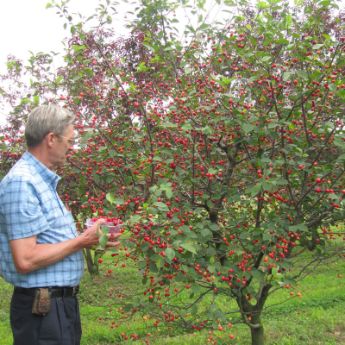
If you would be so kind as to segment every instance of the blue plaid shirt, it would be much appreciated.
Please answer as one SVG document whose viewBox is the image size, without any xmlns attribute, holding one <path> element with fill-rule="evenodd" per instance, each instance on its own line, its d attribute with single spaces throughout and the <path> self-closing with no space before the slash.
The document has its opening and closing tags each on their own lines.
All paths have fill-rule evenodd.
<svg viewBox="0 0 345 345">
<path fill-rule="evenodd" d="M 78 285 L 84 270 L 83 256 L 81 251 L 72 254 L 60 261 L 41 269 L 36 270 L 27 274 L 21 274 L 16 271 L 8 241 L 34 236 L 37 236 L 37 243 L 56 243 L 75 238 L 77 234 L 74 220 L 71 214 L 66 208 L 56 192 L 56 188 L 60 177 L 46 167 L 31 154 L 27 151 L 3 179 L 0 183 L 0 272 L 6 281 L 16 286 L 24 287 L 73 286 Z"/>
</svg>

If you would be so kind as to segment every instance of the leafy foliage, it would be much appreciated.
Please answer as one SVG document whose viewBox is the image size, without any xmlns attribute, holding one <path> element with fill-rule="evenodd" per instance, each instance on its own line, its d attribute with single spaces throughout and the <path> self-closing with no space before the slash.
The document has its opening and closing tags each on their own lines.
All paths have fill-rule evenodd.
<svg viewBox="0 0 345 345">
<path fill-rule="evenodd" d="M 330 228 L 344 220 L 344 58 L 343 15 L 334 1 L 311 1 L 292 9 L 286 1 L 260 1 L 254 7 L 243 1 L 225 4 L 233 14 L 222 25 L 211 26 L 204 14 L 205 2 L 201 1 L 192 10 L 188 1 L 167 1 L 141 2 L 131 26 L 131 35 L 125 39 L 116 38 L 101 10 L 97 27 L 87 31 L 83 22 L 75 24 L 68 15 L 71 34 L 62 65 L 54 76 L 50 73 L 48 56 L 34 56 L 27 68 L 13 58 L 8 62 L 8 79 L 20 88 L 19 75 L 32 75 L 27 96 L 17 91 L 2 91 L 14 108 L 8 120 L 20 130 L 23 118 L 33 105 L 48 98 L 62 101 L 78 115 L 79 142 L 69 157 L 70 166 L 65 168 L 63 194 L 81 223 L 90 215 L 121 217 L 126 223 L 125 243 L 129 258 L 136 260 L 147 286 L 146 294 L 149 308 L 169 322 L 177 322 L 194 329 L 218 326 L 230 321 L 227 306 L 217 304 L 217 296 L 224 295 L 236 301 L 243 320 L 251 329 L 253 344 L 263 344 L 262 311 L 271 290 L 293 285 L 300 275 L 290 275 L 291 258 L 308 249 L 320 258 L 337 254 L 329 249 L 326 242 L 335 237 Z M 170 16 L 183 6 L 198 18 L 197 25 L 186 26 L 184 40 L 178 40 L 177 17 Z M 21 139 L 16 132 L 8 137 L 6 128 L 2 133 L 6 146 L 2 147 L 1 156 L 16 158 Z M 169 305 L 169 299 L 175 282 L 185 291 L 190 291 L 190 304 L 182 306 Z M 188 318 L 191 308 L 197 316 L 198 301 L 210 294 L 213 301 L 206 319 Z M 54 5 L 67 14 L 66 4 Z M 5 159 L 0 171 L 8 168 Z"/>
</svg>

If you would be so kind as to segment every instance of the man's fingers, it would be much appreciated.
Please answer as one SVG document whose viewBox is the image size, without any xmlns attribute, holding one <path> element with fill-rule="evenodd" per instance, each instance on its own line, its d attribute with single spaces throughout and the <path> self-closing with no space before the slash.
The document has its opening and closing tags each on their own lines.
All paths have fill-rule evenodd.
<svg viewBox="0 0 345 345">
<path fill-rule="evenodd" d="M 96 228 L 96 232 L 98 236 L 101 236 L 102 234 L 101 228 L 102 224 L 104 224 L 106 221 L 103 219 L 98 219 L 94 224 L 93 226 L 97 227 Z"/>
<path fill-rule="evenodd" d="M 119 233 L 110 233 L 109 232 L 108 237 L 110 240 L 112 239 L 115 239 L 121 236 L 123 234 Z"/>
</svg>

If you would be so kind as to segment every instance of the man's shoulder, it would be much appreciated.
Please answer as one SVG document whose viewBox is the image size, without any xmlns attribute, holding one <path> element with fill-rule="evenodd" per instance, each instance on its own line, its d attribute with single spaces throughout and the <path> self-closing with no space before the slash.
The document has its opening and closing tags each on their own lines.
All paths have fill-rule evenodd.
<svg viewBox="0 0 345 345">
<path fill-rule="evenodd" d="M 14 180 L 29 180 L 33 178 L 35 174 L 35 170 L 33 165 L 25 159 L 21 158 L 21 159 L 17 161 L 4 178 L 4 181 L 9 180 L 7 181 Z"/>
</svg>

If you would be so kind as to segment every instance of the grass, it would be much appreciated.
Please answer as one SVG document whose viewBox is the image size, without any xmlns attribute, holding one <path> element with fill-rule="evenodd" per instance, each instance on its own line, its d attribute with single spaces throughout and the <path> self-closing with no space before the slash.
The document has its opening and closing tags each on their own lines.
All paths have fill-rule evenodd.
<svg viewBox="0 0 345 345">
<path fill-rule="evenodd" d="M 184 333 L 181 328 L 167 327 L 162 324 L 158 327 L 153 327 L 154 320 L 149 315 L 141 314 L 135 314 L 132 318 L 124 320 L 121 308 L 128 302 L 142 299 L 144 288 L 141 284 L 141 278 L 134 266 L 129 264 L 125 267 L 113 267 L 112 261 L 109 255 L 101 266 L 101 275 L 93 279 L 86 273 L 81 284 L 80 300 L 83 329 L 82 345 L 88 345 L 145 344 L 145 340 L 151 345 L 194 345 L 207 344 L 210 336 L 207 330 L 194 333 Z M 265 327 L 266 345 L 336 345 L 345 344 L 345 325 L 344 320 L 345 298 L 345 260 L 340 257 L 338 261 L 319 266 L 312 276 L 308 276 L 296 287 L 295 292 L 300 292 L 302 296 L 290 298 L 288 290 L 279 290 L 271 295 L 267 303 L 268 309 L 264 312 L 263 321 Z M 12 345 L 12 338 L 9 323 L 8 311 L 12 287 L 0 278 L 0 341 L 2 345 Z M 215 344 L 227 344 L 246 345 L 250 344 L 250 336 L 248 327 L 239 323 L 230 330 L 235 337 L 234 341 L 229 339 L 229 332 L 216 332 L 218 337 Z M 140 340 L 131 339 L 132 334 L 139 334 Z M 110 276 L 107 272 L 110 268 L 114 271 Z M 123 335 L 127 335 L 129 339 L 125 340 Z M 209 307 L 205 301 L 205 308 Z"/>
</svg>

